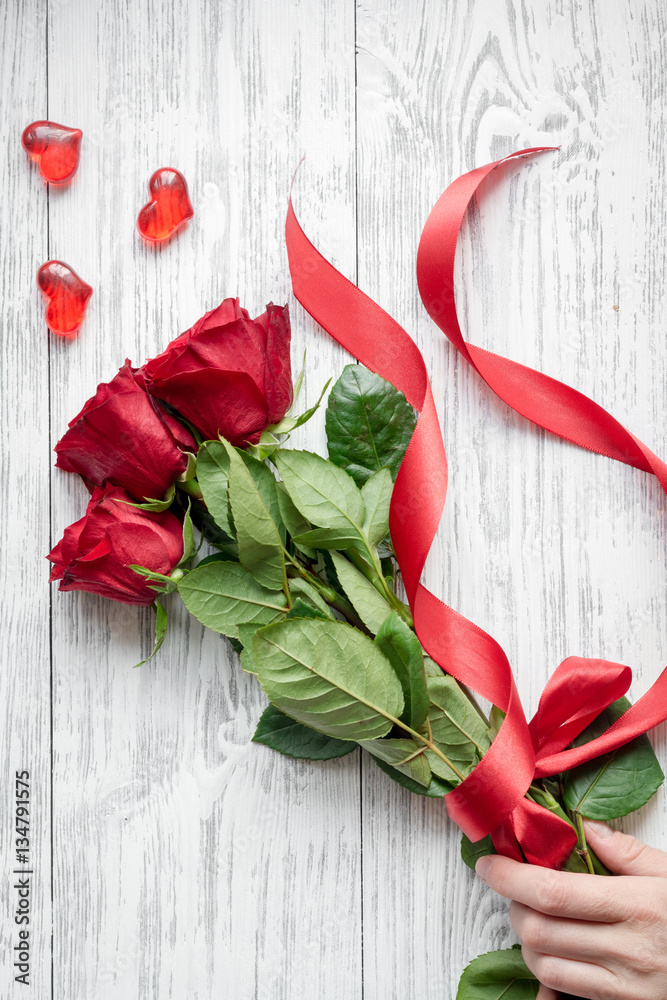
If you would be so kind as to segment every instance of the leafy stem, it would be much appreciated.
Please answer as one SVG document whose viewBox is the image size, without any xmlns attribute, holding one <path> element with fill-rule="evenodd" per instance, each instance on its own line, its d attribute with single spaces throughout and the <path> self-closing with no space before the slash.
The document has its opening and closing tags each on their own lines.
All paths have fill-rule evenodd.
<svg viewBox="0 0 667 1000">
<path fill-rule="evenodd" d="M 438 747 L 432 739 L 414 730 L 398 719 L 392 718 L 388 716 L 395 725 L 401 728 L 411 736 L 415 740 L 417 740 L 424 744 L 426 748 L 430 750 L 443 760 L 443 761 L 452 771 L 460 781 L 465 781 L 465 776 L 456 766 Z"/>
<path fill-rule="evenodd" d="M 293 604 L 289 588 L 288 577 L 288 560 L 293 563 L 295 562 L 287 550 L 281 542 L 282 554 L 283 591 L 285 595 L 288 609 L 290 609 Z"/>
<path fill-rule="evenodd" d="M 285 595 L 288 610 L 292 608 L 293 604 L 289 588 L 288 581 L 287 570 L 285 565 L 283 571 L 284 582 L 283 585 L 283 592 Z"/>
<path fill-rule="evenodd" d="M 288 575 L 294 576 L 298 575 L 312 586 L 329 606 L 341 613 L 348 622 L 366 634 L 370 634 L 368 630 L 357 614 L 353 607 L 348 601 L 327 585 L 316 575 L 309 571 L 286 550 L 284 550 L 286 557 L 292 565 L 292 572 L 288 571 Z"/>
</svg>

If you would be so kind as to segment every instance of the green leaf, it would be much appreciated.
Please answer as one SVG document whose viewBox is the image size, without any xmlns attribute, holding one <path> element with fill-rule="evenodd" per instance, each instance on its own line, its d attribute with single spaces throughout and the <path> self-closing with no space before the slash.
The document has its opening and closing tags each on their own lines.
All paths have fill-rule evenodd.
<svg viewBox="0 0 667 1000">
<path fill-rule="evenodd" d="M 433 677 L 436 678 L 440 678 L 443 674 L 443 670 L 431 657 L 424 653 L 424 667 L 427 678 Z M 426 684 L 430 683 L 428 680 Z"/>
<path fill-rule="evenodd" d="M 441 779 L 450 782 L 454 784 L 458 784 L 459 778 L 446 763 L 442 758 L 431 750 L 427 749 L 425 753 L 434 774 Z M 444 752 L 448 748 L 442 747 Z"/>
<path fill-rule="evenodd" d="M 229 464 L 228 490 L 233 520 L 236 528 L 239 551 L 239 559 L 243 567 L 263 586 L 271 590 L 278 590 L 286 586 L 286 576 L 283 545 L 284 531 L 277 498 L 274 475 L 266 465 L 248 455 L 241 456 L 231 444 L 223 439 L 222 443 L 228 454 Z"/>
<path fill-rule="evenodd" d="M 294 537 L 293 541 L 300 547 L 307 547 L 311 552 L 317 549 L 328 550 L 343 550 L 355 547 L 365 552 L 366 546 L 359 533 L 355 528 L 350 527 L 346 529 L 332 528 L 315 528 Z"/>
<path fill-rule="evenodd" d="M 486 730 L 492 743 L 499 731 L 504 720 L 506 713 L 495 705 L 492 705 L 490 710 L 489 719 L 489 726 Z"/>
<path fill-rule="evenodd" d="M 388 467 L 394 480 L 416 425 L 415 413 L 403 394 L 390 383 L 361 365 L 348 365 L 332 389 L 326 410 L 326 428 L 329 456 L 332 462 L 345 469 L 360 486 L 374 473 L 384 466 Z"/>
<path fill-rule="evenodd" d="M 280 438 L 276 437 L 268 430 L 265 430 L 261 433 L 259 441 L 256 446 L 251 446 L 253 456 L 260 460 L 273 457 L 273 454 L 285 443 Z"/>
<path fill-rule="evenodd" d="M 298 549 L 309 558 L 315 558 L 316 554 L 314 550 L 294 541 L 295 537 L 303 534 L 311 530 L 311 524 L 301 514 L 292 501 L 282 482 L 276 482 L 276 491 L 281 518 L 292 540 Z"/>
<path fill-rule="evenodd" d="M 440 671 L 440 676 L 427 676 L 427 685 L 431 704 L 428 717 L 434 742 L 464 775 L 469 774 L 489 747 L 490 743 L 484 722 L 454 678 Z M 427 750 L 428 759 L 435 773 L 446 780 L 457 781 L 456 776 L 438 756 Z"/>
<path fill-rule="evenodd" d="M 268 430 L 274 434 L 279 434 L 290 433 L 310 420 L 320 406 L 322 399 L 332 380 L 330 378 L 324 386 L 316 403 L 305 411 L 300 415 L 295 417 L 291 416 L 286 416 L 277 424 L 269 426 Z"/>
<path fill-rule="evenodd" d="M 241 667 L 244 672 L 256 675 L 256 669 L 254 663 L 252 641 L 253 636 L 259 625 L 252 623 L 240 623 L 238 627 L 239 648 L 237 651 L 240 657 Z M 236 645 L 236 640 L 232 638 L 232 642 Z"/>
<path fill-rule="evenodd" d="M 393 487 L 390 468 L 384 467 L 367 479 L 362 488 L 362 496 L 365 507 L 365 516 L 363 528 L 370 545 L 375 546 L 386 537 L 389 531 L 389 511 Z"/>
<path fill-rule="evenodd" d="M 300 598 L 297 598 L 294 602 L 292 607 L 286 614 L 286 619 L 299 618 L 311 618 L 329 620 L 329 615 L 325 614 Z"/>
<path fill-rule="evenodd" d="M 276 456 L 276 464 L 285 487 L 292 500 L 304 518 L 316 526 L 346 530 L 355 528 L 360 532 L 364 517 L 364 505 L 360 490 L 352 478 L 334 464 L 311 452 L 294 450 L 280 450 Z"/>
<path fill-rule="evenodd" d="M 392 611 L 382 623 L 375 638 L 375 642 L 392 664 L 401 684 L 403 691 L 405 707 L 401 720 L 414 730 L 419 730 L 428 715 L 430 699 L 425 677 L 423 651 L 420 643 L 415 634 L 400 617 L 396 611 Z"/>
<path fill-rule="evenodd" d="M 465 864 L 474 871 L 477 860 L 482 857 L 496 853 L 491 836 L 490 835 L 477 842 L 473 842 L 464 834 L 462 834 L 461 847 L 461 856 Z"/>
<path fill-rule="evenodd" d="M 289 580 L 290 595 L 294 599 L 295 603 L 298 598 L 302 598 L 305 602 L 321 612 L 325 616 L 330 619 L 334 617 L 329 607 L 313 586 L 304 579 L 297 577 Z"/>
<path fill-rule="evenodd" d="M 207 508 L 218 527 L 228 535 L 233 537 L 235 533 L 229 510 L 228 496 L 229 474 L 229 458 L 226 448 L 220 440 L 210 440 L 205 442 L 200 446 L 197 456 L 197 478 Z"/>
<path fill-rule="evenodd" d="M 185 471 L 181 475 L 177 481 L 179 484 L 183 485 L 192 480 L 196 480 L 196 454 L 191 452 L 184 452 L 187 456 L 187 466 Z"/>
<path fill-rule="evenodd" d="M 168 629 L 168 618 L 166 610 L 157 599 L 152 607 L 156 613 L 155 632 L 155 640 L 153 649 L 149 656 L 135 665 L 135 667 L 139 667 L 148 662 L 158 652 L 166 637 Z"/>
<path fill-rule="evenodd" d="M 395 589 L 395 563 L 391 557 L 382 557 L 380 561 L 383 575 L 387 581 L 390 588 L 393 592 Z M 378 548 L 378 555 L 380 555 L 380 551 Z"/>
<path fill-rule="evenodd" d="M 539 982 L 527 967 L 517 946 L 509 949 L 484 954 L 472 961 L 465 969 L 459 983 L 456 1000 L 513 1000 L 534 1000 L 538 994 Z"/>
<path fill-rule="evenodd" d="M 192 518 L 190 513 L 191 505 L 190 499 L 188 499 L 188 503 L 185 511 L 182 529 L 183 545 L 183 554 L 176 568 L 182 568 L 192 559 L 195 553 L 193 526 Z"/>
<path fill-rule="evenodd" d="M 253 649 L 258 678 L 269 700 L 293 719 L 335 738 L 360 740 L 380 738 L 388 734 L 403 709 L 402 691 L 390 663 L 367 636 L 347 624 L 335 621 L 295 619 L 280 622 L 258 630 L 253 639 Z"/>
<path fill-rule="evenodd" d="M 148 587 L 163 596 L 168 594 L 177 589 L 178 580 L 166 575 L 156 572 L 144 567 L 134 564 L 129 564 L 129 568 L 145 579 Z M 173 574 L 177 575 L 175 569 Z"/>
<path fill-rule="evenodd" d="M 281 515 L 277 492 L 278 482 L 273 471 L 265 462 L 254 457 L 247 451 L 239 448 L 234 450 L 237 456 L 241 458 L 252 478 L 266 505 L 277 528 L 283 546 L 286 540 L 286 529 Z"/>
<path fill-rule="evenodd" d="M 375 762 L 381 770 L 402 787 L 414 794 L 419 794 L 427 797 L 442 798 L 455 787 L 453 783 L 447 782 L 442 780 L 436 776 L 432 775 L 430 785 L 426 788 L 419 784 L 406 775 L 397 770 L 383 761 L 376 758 Z"/>
<path fill-rule="evenodd" d="M 373 634 L 378 632 L 382 624 L 391 611 L 389 604 L 368 579 L 339 552 L 332 551 L 331 555 L 340 584 L 362 621 Z"/>
<path fill-rule="evenodd" d="M 320 575 L 331 588 L 335 592 L 346 601 L 347 599 L 345 592 L 338 578 L 332 557 L 331 552 L 326 550 L 320 550 L 318 554 L 318 558 L 322 565 L 322 569 L 318 571 Z"/>
<path fill-rule="evenodd" d="M 170 576 L 151 570 L 149 568 L 134 564 L 129 564 L 129 568 L 135 572 L 148 580 L 154 580 L 169 586 L 174 582 Z"/>
<path fill-rule="evenodd" d="M 284 593 L 271 591 L 263 587 L 238 564 L 230 562 L 213 562 L 194 569 L 181 581 L 178 588 L 184 603 L 190 612 L 205 626 L 234 638 L 239 638 L 238 626 L 242 623 L 252 623 L 258 625 L 269 624 L 286 611 L 286 599 Z"/>
<path fill-rule="evenodd" d="M 227 553 L 230 557 L 238 561 L 238 549 L 235 538 L 219 527 L 202 502 L 196 500 L 191 506 L 191 516 L 194 524 L 208 542 Z"/>
<path fill-rule="evenodd" d="M 379 739 L 359 741 L 361 746 L 376 758 L 390 765 L 399 772 L 408 776 L 413 781 L 425 789 L 429 787 L 431 780 L 431 769 L 423 751 L 423 746 L 410 739 Z"/>
<path fill-rule="evenodd" d="M 237 562 L 237 560 L 226 552 L 222 551 L 218 551 L 211 554 L 202 559 L 197 564 L 197 568 L 213 562 Z"/>
<path fill-rule="evenodd" d="M 154 512 L 162 512 L 168 509 L 171 505 L 175 496 L 175 484 L 172 484 L 167 490 L 163 499 L 156 499 L 146 498 L 146 503 L 138 503 L 121 500 L 114 498 L 116 502 L 125 504 L 145 511 Z"/>
<path fill-rule="evenodd" d="M 328 760 L 344 756 L 352 752 L 358 746 L 355 742 L 336 739 L 322 734 L 291 719 L 270 703 L 262 714 L 252 741 L 265 745 L 281 753 L 294 758 L 314 760 Z"/>
<path fill-rule="evenodd" d="M 304 349 L 302 364 L 302 366 L 294 383 L 292 404 L 286 414 L 290 415 L 299 398 L 305 376 L 306 364 L 307 349 Z"/>
<path fill-rule="evenodd" d="M 647 803 L 663 781 L 664 776 L 647 735 L 642 735 L 614 752 L 598 757 L 565 773 L 563 778 L 564 800 L 569 809 L 580 812 L 586 818 L 605 821 L 623 816 Z M 600 735 L 631 706 L 627 698 L 622 698 L 615 702 L 592 723 L 574 742 L 575 747 L 581 745 Z"/>
</svg>

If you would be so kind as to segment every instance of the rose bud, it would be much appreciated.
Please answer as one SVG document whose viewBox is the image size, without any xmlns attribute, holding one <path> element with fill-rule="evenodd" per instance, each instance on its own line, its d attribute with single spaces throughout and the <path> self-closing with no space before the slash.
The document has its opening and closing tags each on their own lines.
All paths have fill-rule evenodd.
<svg viewBox="0 0 667 1000">
<path fill-rule="evenodd" d="M 169 575 L 183 556 L 182 526 L 177 517 L 169 512 L 153 513 L 140 510 L 126 503 L 132 499 L 123 489 L 108 485 L 103 488 L 96 487 L 89 502 L 85 516 L 65 529 L 63 537 L 47 557 L 54 565 L 49 582 L 60 580 L 60 591 L 81 590 L 127 604 L 151 605 L 158 594 L 147 586 L 146 579 L 128 567 L 132 564 L 140 565 L 160 574 Z"/>
<path fill-rule="evenodd" d="M 196 444 L 189 431 L 144 390 L 141 370 L 134 370 L 128 360 L 110 382 L 100 384 L 94 397 L 88 400 L 81 411 L 69 424 L 69 429 L 55 447 L 58 468 L 78 473 L 96 485 L 108 481 L 127 490 L 135 499 L 160 498 L 187 468 L 188 458 L 184 451 L 196 451 Z"/>
<path fill-rule="evenodd" d="M 280 421 L 291 404 L 293 394 L 290 361 L 290 328 L 288 308 L 269 304 L 264 314 L 252 320 L 236 299 L 229 298 L 173 341 L 164 352 L 146 363 L 143 370 L 147 392 L 171 405 L 209 439 L 222 435 L 238 447 L 257 442 L 264 428 Z"/>
</svg>

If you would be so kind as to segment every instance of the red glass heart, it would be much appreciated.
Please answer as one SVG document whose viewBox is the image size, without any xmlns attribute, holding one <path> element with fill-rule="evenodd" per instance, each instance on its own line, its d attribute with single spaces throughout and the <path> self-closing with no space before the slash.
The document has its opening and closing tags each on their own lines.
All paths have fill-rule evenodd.
<svg viewBox="0 0 667 1000">
<path fill-rule="evenodd" d="M 178 170 L 171 168 L 160 168 L 150 177 L 149 188 L 151 199 L 141 210 L 137 219 L 137 228 L 143 238 L 152 242 L 160 242 L 167 239 L 195 214 L 189 198 L 187 185 L 184 177 Z"/>
<path fill-rule="evenodd" d="M 74 336 L 83 322 L 88 301 L 93 292 L 93 288 L 86 283 L 64 262 L 52 259 L 42 265 L 37 274 L 37 284 L 47 299 L 46 324 L 53 333 L 67 337 Z"/>
<path fill-rule="evenodd" d="M 83 135 L 82 130 L 70 128 L 50 121 L 36 121 L 27 126 L 22 133 L 22 144 L 32 161 L 38 163 L 41 175 L 47 181 L 53 183 L 65 183 L 73 177 L 78 167 L 80 143 Z"/>
</svg>

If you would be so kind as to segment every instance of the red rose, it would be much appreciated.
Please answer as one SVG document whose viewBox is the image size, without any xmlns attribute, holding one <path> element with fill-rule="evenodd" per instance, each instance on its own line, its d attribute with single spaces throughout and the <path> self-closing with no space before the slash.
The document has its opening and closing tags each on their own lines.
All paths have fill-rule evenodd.
<svg viewBox="0 0 667 1000">
<path fill-rule="evenodd" d="M 50 581 L 60 580 L 60 591 L 82 590 L 128 604 L 149 605 L 155 601 L 157 594 L 148 587 L 143 577 L 129 568 L 129 564 L 137 564 L 168 576 L 183 556 L 182 526 L 177 517 L 169 512 L 149 513 L 119 501 L 131 501 L 129 494 L 120 488 L 109 485 L 103 488 L 96 487 L 89 502 L 85 516 L 65 529 L 64 536 L 47 557 L 54 565 Z"/>
<path fill-rule="evenodd" d="M 170 485 L 177 480 L 186 469 L 188 460 L 183 450 L 196 451 L 196 445 L 192 435 L 145 391 L 141 371 L 134 370 L 128 360 L 111 382 L 100 384 L 94 397 L 88 400 L 81 411 L 69 424 L 69 429 L 55 447 L 58 458 L 56 464 L 59 468 L 80 474 L 98 486 L 107 481 L 124 488 L 136 499 L 160 498 Z"/>
<path fill-rule="evenodd" d="M 239 307 L 238 299 L 230 298 L 200 319 L 193 327 L 174 340 L 163 353 L 146 363 L 143 370 L 147 392 L 171 405 L 208 438 L 216 438 L 220 433 L 236 445 L 255 443 L 266 426 L 280 421 L 292 402 L 292 386 L 290 362 L 290 328 L 288 308 L 269 304 L 265 313 L 251 321 L 247 311 Z"/>
</svg>

